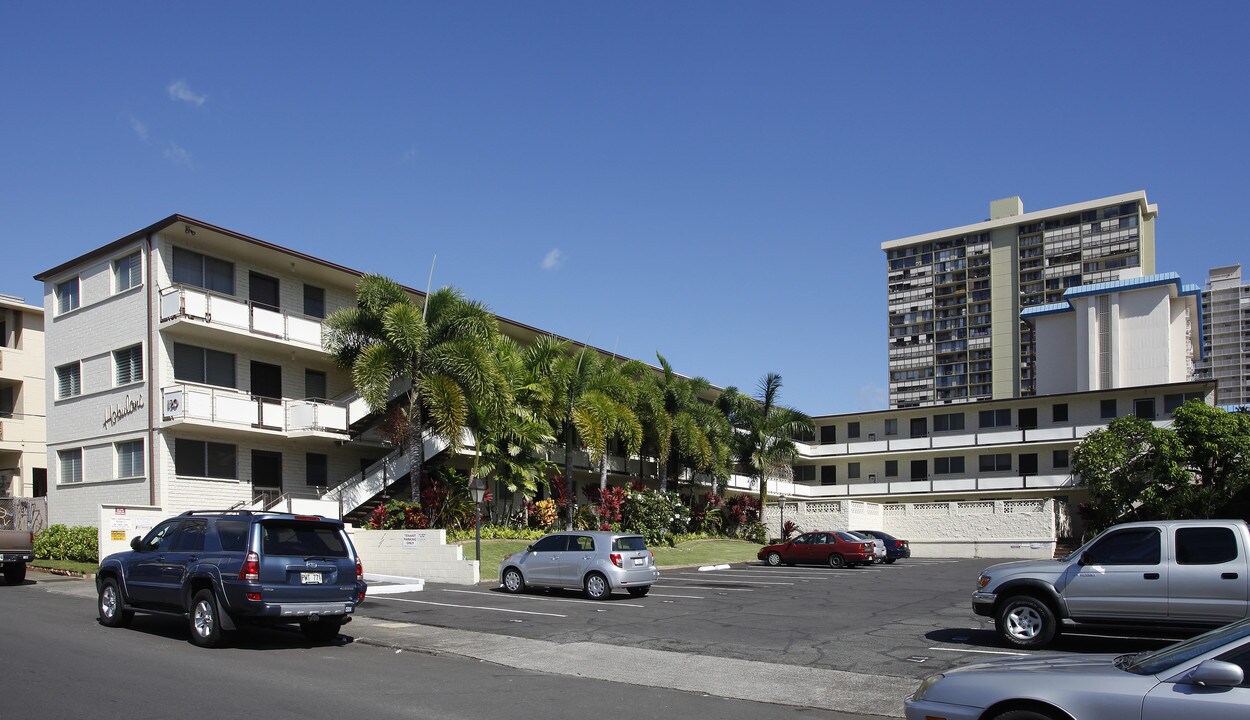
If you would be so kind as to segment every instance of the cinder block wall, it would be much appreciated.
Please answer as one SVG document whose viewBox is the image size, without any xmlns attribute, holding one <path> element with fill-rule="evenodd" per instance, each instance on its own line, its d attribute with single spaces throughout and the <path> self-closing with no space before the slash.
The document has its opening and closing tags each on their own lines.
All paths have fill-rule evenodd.
<svg viewBox="0 0 1250 720">
<path fill-rule="evenodd" d="M 366 573 L 411 577 L 433 582 L 469 585 L 477 584 L 480 579 L 479 562 L 463 558 L 462 545 L 446 545 L 446 530 L 367 530 L 352 528 L 348 532 L 360 557 Z"/>
</svg>

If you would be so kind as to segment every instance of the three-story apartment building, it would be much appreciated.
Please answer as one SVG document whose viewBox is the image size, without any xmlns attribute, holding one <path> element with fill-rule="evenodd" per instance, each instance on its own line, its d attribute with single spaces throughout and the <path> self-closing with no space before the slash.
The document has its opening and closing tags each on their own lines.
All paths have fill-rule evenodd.
<svg viewBox="0 0 1250 720">
<path fill-rule="evenodd" d="M 44 377 L 44 316 L 42 308 L 24 303 L 20 298 L 0 294 L 0 496 L 30 497 L 45 495 L 47 487 L 45 436 Z"/>
</svg>

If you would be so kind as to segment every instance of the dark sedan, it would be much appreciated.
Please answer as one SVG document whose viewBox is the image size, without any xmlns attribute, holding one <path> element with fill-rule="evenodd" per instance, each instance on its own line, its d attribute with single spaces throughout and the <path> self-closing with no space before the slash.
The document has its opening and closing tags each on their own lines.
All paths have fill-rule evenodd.
<svg viewBox="0 0 1250 720">
<path fill-rule="evenodd" d="M 758 554 L 758 558 L 771 566 L 802 564 L 827 564 L 832 568 L 853 567 L 860 564 L 869 564 L 873 563 L 874 543 L 855 538 L 848 533 L 831 531 L 817 531 L 805 533 L 787 542 L 763 547 Z"/>
<path fill-rule="evenodd" d="M 911 554 L 908 540 L 902 540 L 882 531 L 870 530 L 854 530 L 855 533 L 879 539 L 884 541 L 886 548 L 886 557 L 884 561 L 887 564 L 891 564 L 900 559 L 910 558 Z"/>
</svg>

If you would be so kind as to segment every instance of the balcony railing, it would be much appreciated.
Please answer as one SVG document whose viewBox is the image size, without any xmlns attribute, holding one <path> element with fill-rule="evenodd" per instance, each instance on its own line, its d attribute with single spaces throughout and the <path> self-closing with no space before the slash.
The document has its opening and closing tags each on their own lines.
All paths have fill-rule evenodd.
<svg viewBox="0 0 1250 720">
<path fill-rule="evenodd" d="M 167 422 L 195 422 L 279 432 L 294 436 L 322 433 L 329 433 L 346 437 L 350 423 L 349 405 L 312 399 L 299 400 L 259 398 L 238 390 L 183 384 L 162 388 L 162 419 Z"/>
<path fill-rule="evenodd" d="M 319 319 L 187 286 L 176 286 L 161 290 L 160 315 L 162 322 L 179 319 L 189 319 L 290 342 L 318 349 L 322 349 L 322 325 Z"/>
</svg>

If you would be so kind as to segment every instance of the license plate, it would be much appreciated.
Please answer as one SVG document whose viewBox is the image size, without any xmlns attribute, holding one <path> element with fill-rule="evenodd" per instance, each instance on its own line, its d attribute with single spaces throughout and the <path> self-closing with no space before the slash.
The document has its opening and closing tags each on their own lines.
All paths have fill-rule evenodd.
<svg viewBox="0 0 1250 720">
<path fill-rule="evenodd" d="M 322 573 L 316 572 L 305 572 L 301 574 L 301 584 L 322 584 Z"/>
<path fill-rule="evenodd" d="M 642 558 L 634 558 L 632 563 L 636 566 L 642 566 L 644 563 L 644 559 Z"/>
</svg>

